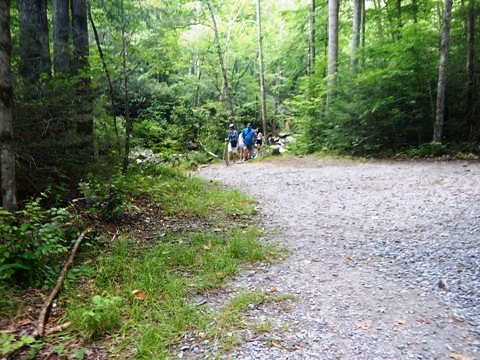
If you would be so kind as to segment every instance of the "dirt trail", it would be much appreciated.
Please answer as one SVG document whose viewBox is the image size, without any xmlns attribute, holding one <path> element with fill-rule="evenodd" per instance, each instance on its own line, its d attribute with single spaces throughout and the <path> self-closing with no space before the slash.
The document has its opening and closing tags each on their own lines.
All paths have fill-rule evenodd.
<svg viewBox="0 0 480 360">
<path fill-rule="evenodd" d="M 289 256 L 283 261 L 266 269 L 241 275 L 231 288 L 264 289 L 277 288 L 279 292 L 297 294 L 298 298 L 289 309 L 268 305 L 249 310 L 249 319 L 257 322 L 272 321 L 271 333 L 251 337 L 229 355 L 235 359 L 446 359 L 461 355 L 480 360 L 480 164 L 463 162 L 373 162 L 363 163 L 339 160 L 320 160 L 312 158 L 288 158 L 270 161 L 236 164 L 231 166 L 215 165 L 200 170 L 201 176 L 217 180 L 253 195 L 261 205 L 264 223 L 271 234 L 266 241 L 284 241 L 290 250 Z"/>
</svg>

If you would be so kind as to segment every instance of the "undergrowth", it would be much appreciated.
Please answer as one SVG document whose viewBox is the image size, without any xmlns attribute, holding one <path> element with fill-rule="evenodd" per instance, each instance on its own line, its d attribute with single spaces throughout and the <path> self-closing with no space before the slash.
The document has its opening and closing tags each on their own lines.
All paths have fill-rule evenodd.
<svg viewBox="0 0 480 360">
<path fill-rule="evenodd" d="M 212 320 L 211 316 L 194 304 L 194 296 L 220 288 L 235 275 L 244 264 L 271 261 L 279 255 L 279 248 L 260 244 L 257 240 L 262 234 L 254 225 L 253 217 L 255 204 L 251 198 L 237 191 L 224 189 L 216 182 L 203 180 L 168 167 L 156 167 L 148 169 L 136 169 L 124 177 L 118 176 L 107 183 L 95 178 L 81 184 L 81 188 L 86 206 L 78 217 L 86 217 L 97 224 L 109 227 L 122 219 L 119 215 L 136 206 L 135 215 L 145 210 L 137 207 L 152 204 L 160 209 L 160 216 L 171 219 L 181 219 L 179 228 L 158 230 L 153 226 L 148 241 L 132 236 L 132 232 L 118 235 L 113 243 L 109 242 L 111 236 L 97 235 L 94 240 L 86 239 L 73 268 L 70 272 L 61 295 L 56 301 L 57 307 L 64 310 L 64 317 L 60 322 L 71 321 L 72 325 L 63 333 L 42 343 L 35 342 L 35 351 L 53 352 L 59 356 L 75 358 L 77 353 L 85 353 L 85 347 L 103 342 L 104 351 L 121 358 L 158 359 L 169 357 L 173 346 L 184 333 L 193 327 L 204 327 Z M 54 223 L 69 219 L 70 215 L 62 209 L 43 209 L 37 201 L 23 211 L 23 221 L 28 220 L 30 225 L 17 226 L 15 222 L 3 222 L 4 228 L 10 232 L 12 241 L 19 234 L 27 238 L 47 236 L 46 246 L 53 242 L 62 244 L 61 253 L 65 256 L 71 237 L 67 239 L 68 224 Z M 15 287 L 0 281 L 0 291 L 9 295 L 0 301 L 0 319 L 21 319 L 22 315 L 22 302 L 28 295 L 16 297 Z M 8 337 L 8 349 L 18 348 L 22 341 L 19 337 Z M 58 268 L 61 262 L 54 265 L 52 257 L 41 258 L 46 267 Z M 187 229 L 189 223 L 199 223 L 200 232 Z M 133 200 L 140 197 L 149 199 L 144 203 Z M 75 210 L 81 208 L 77 199 Z M 68 345 L 74 339 L 75 346 Z"/>
<path fill-rule="evenodd" d="M 147 359 L 168 357 L 172 347 L 183 333 L 194 326 L 204 326 L 212 319 L 201 308 L 193 304 L 193 296 L 221 287 L 238 272 L 242 265 L 248 263 L 272 261 L 280 253 L 276 247 L 263 245 L 256 240 L 263 234 L 257 227 L 234 223 L 239 219 L 243 221 L 254 213 L 254 200 L 238 191 L 224 190 L 218 183 L 206 181 L 169 168 L 157 168 L 153 171 L 131 174 L 124 180 L 128 196 L 146 196 L 153 199 L 167 216 L 184 218 L 202 222 L 205 226 L 201 232 L 178 229 L 163 236 L 156 236 L 155 241 L 146 243 L 125 235 L 118 238 L 109 251 L 96 259 L 93 278 L 88 287 L 82 287 L 65 295 L 63 300 L 66 304 L 66 321 L 72 321 L 72 330 L 80 335 L 86 342 L 99 341 L 107 336 L 112 339 L 108 351 L 122 357 Z"/>
</svg>

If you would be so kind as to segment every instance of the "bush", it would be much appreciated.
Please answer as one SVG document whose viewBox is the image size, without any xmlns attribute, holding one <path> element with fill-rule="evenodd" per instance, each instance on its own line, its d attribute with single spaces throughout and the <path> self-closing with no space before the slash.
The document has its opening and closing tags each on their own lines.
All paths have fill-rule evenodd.
<svg viewBox="0 0 480 360">
<path fill-rule="evenodd" d="M 81 192 L 85 198 L 87 205 L 91 206 L 89 210 L 90 215 L 108 221 L 113 221 L 124 209 L 127 190 L 126 182 L 122 175 L 118 175 L 113 177 L 110 181 L 96 180 L 92 180 L 87 182 L 83 182 L 79 184 Z"/>
<path fill-rule="evenodd" d="M 67 252 L 70 237 L 65 226 L 73 221 L 73 215 L 65 208 L 55 208 L 46 209 L 41 206 L 42 198 L 37 198 L 26 204 L 25 208 L 16 212 L 10 212 L 0 209 L 0 280 L 8 280 L 13 279 L 21 283 L 32 285 L 39 285 L 56 276 L 55 258 Z"/>
</svg>

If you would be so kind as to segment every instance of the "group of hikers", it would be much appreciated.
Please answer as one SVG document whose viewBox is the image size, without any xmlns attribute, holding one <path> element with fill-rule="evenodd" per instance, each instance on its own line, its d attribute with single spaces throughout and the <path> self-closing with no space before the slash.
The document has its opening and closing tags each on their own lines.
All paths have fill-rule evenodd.
<svg viewBox="0 0 480 360">
<path fill-rule="evenodd" d="M 244 161 L 259 156 L 263 141 L 263 135 L 260 131 L 259 128 L 253 129 L 251 123 L 248 123 L 246 128 L 239 133 L 234 124 L 230 124 L 229 127 L 228 137 L 226 141 L 228 145 L 227 166 L 232 159 L 235 164 L 237 159 L 237 155 L 239 155 L 239 160 Z"/>
</svg>

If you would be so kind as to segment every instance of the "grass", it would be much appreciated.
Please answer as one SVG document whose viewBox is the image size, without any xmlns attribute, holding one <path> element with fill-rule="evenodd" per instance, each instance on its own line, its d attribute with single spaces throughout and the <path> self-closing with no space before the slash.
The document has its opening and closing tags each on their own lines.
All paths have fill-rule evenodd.
<svg viewBox="0 0 480 360">
<path fill-rule="evenodd" d="M 170 168 L 159 168 L 155 176 L 146 176 L 143 174 L 134 174 L 129 179 L 130 192 L 136 194 L 144 194 L 154 197 L 158 203 L 162 205 L 165 210 L 169 215 L 180 214 L 186 216 L 197 216 L 201 218 L 206 218 L 211 217 L 218 218 L 221 214 L 247 216 L 253 215 L 254 209 L 254 200 L 250 197 L 236 190 L 225 190 L 217 183 L 190 176 L 177 170 Z"/>
<path fill-rule="evenodd" d="M 259 262 L 269 262 L 280 255 L 276 246 L 263 245 L 256 240 L 263 234 L 255 227 L 243 228 L 232 223 L 232 218 L 250 216 L 254 210 L 253 200 L 237 191 L 224 191 L 218 184 L 187 176 L 171 169 L 159 169 L 155 176 L 132 175 L 128 183 L 130 194 L 153 197 L 169 216 L 200 218 L 212 226 L 201 232 L 178 231 L 166 235 L 157 242 L 147 244 L 125 236 L 120 236 L 109 251 L 98 258 L 94 266 L 95 276 L 78 292 L 72 291 L 63 297 L 66 307 L 66 321 L 73 321 L 72 329 L 86 341 L 100 341 L 109 337 L 110 352 L 122 358 L 161 359 L 171 357 L 171 350 L 185 332 L 193 328 L 205 328 L 212 320 L 212 314 L 193 304 L 195 295 L 221 287 L 238 272 L 243 264 Z M 263 295 L 244 294 L 237 297 L 230 308 L 221 313 L 222 322 L 216 329 L 222 329 L 226 326 L 241 326 L 241 311 L 251 303 L 260 303 Z"/>
<path fill-rule="evenodd" d="M 257 239 L 263 234 L 256 228 L 247 224 L 254 224 L 255 203 L 252 198 L 233 190 L 226 190 L 218 183 L 192 177 L 172 168 L 158 167 L 153 171 L 132 173 L 122 180 L 122 189 L 129 204 L 124 208 L 136 210 L 127 214 L 129 219 L 138 215 L 140 220 L 149 216 L 151 207 L 157 211 L 153 221 L 166 219 L 176 226 L 162 228 L 161 237 L 155 227 L 143 227 L 139 233 L 144 238 L 135 238 L 130 234 L 138 234 L 125 226 L 114 229 L 125 229 L 126 233 L 118 235 L 112 244 L 107 237 L 92 244 L 86 242 L 76 260 L 76 272 L 72 270 L 60 298 L 56 300 L 59 311 L 56 316 L 64 309 L 64 316 L 59 322 L 73 322 L 67 331 L 46 339 L 39 345 L 45 353 L 55 353 L 59 356 L 73 358 L 88 347 L 103 348 L 110 357 L 140 359 L 162 359 L 172 357 L 172 349 L 187 331 L 208 328 L 212 336 L 219 336 L 226 328 L 243 327 L 243 313 L 250 303 L 259 304 L 266 296 L 259 293 L 242 293 L 224 308 L 208 310 L 195 304 L 196 296 L 221 288 L 247 264 L 259 262 L 267 263 L 280 256 L 280 251 L 276 246 L 260 244 Z M 0 300 L 0 316 L 10 319 L 22 318 L 22 298 L 11 288 L 0 283 L 0 293 L 5 294 Z M 234 335 L 224 342 L 232 346 L 242 339 Z M 196 231 L 188 230 L 188 224 L 197 222 Z"/>
<path fill-rule="evenodd" d="M 232 230 L 220 236 L 214 233 L 190 233 L 168 236 L 162 243 L 149 246 L 135 256 L 131 256 L 131 247 L 135 246 L 126 238 L 121 238 L 115 245 L 109 255 L 102 258 L 98 263 L 97 274 L 92 292 L 103 299 L 107 305 L 99 308 L 88 298 L 76 295 L 69 300 L 67 315 L 68 320 L 72 321 L 77 331 L 87 339 L 92 340 L 104 335 L 125 334 L 130 346 L 137 350 L 131 355 L 137 358 L 160 358 L 167 356 L 170 346 L 176 342 L 179 336 L 191 326 L 205 324 L 209 320 L 199 308 L 190 303 L 193 296 L 207 289 L 219 288 L 238 271 L 240 265 L 247 262 L 265 261 L 276 255 L 276 248 L 261 246 L 254 238 L 259 235 L 257 230 L 249 228 L 245 230 Z M 235 320 L 240 309 L 257 300 L 246 296 L 237 299 L 232 311 L 227 312 L 224 320 L 231 324 L 239 324 Z M 139 290 L 145 295 L 145 299 L 139 299 L 133 294 L 134 290 Z"/>
</svg>

